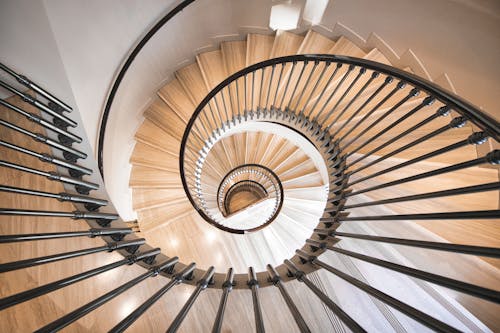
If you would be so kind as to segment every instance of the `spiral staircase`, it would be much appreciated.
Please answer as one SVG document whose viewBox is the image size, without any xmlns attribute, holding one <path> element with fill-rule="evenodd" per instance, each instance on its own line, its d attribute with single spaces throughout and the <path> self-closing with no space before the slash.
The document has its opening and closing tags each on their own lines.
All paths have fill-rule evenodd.
<svg viewBox="0 0 500 333">
<path fill-rule="evenodd" d="M 249 34 L 245 40 L 223 42 L 218 49 L 196 55 L 196 62 L 177 70 L 174 78 L 158 91 L 135 135 L 130 184 L 137 223 L 123 223 L 105 200 L 91 196 L 100 186 L 83 179 L 94 171 L 77 163 L 89 157 L 78 149 L 79 138 L 70 131 L 78 125 L 67 115 L 71 108 L 34 83 L 3 65 L 2 69 L 28 88 L 28 92 L 2 81 L 1 86 L 17 96 L 1 101 L 1 211 L 2 245 L 0 319 L 2 331 L 129 331 L 302 331 L 420 331 L 429 329 L 443 332 L 496 330 L 500 324 L 490 321 L 489 328 L 476 318 L 477 311 L 494 314 L 499 309 L 498 274 L 498 195 L 499 123 L 450 92 L 413 74 L 414 68 L 395 68 L 378 49 L 365 52 L 345 37 L 333 40 L 312 29 L 303 35 L 278 30 L 276 35 Z M 465 232 L 472 236 L 467 244 L 457 244 Z"/>
</svg>

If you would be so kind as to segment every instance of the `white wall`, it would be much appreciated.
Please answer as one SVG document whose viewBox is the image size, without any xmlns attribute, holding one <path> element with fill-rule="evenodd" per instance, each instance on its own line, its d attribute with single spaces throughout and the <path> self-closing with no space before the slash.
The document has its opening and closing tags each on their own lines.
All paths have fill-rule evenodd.
<svg viewBox="0 0 500 333">
<path fill-rule="evenodd" d="M 235 35 L 237 30 L 232 17 L 232 1 L 228 0 L 197 1 L 178 15 L 151 39 L 141 52 L 129 70 L 116 97 L 108 123 L 105 144 L 104 174 L 106 181 L 106 187 L 122 218 L 130 220 L 135 218 L 131 203 L 131 192 L 128 186 L 130 172 L 129 157 L 134 145 L 133 135 L 142 121 L 142 112 L 156 92 L 179 66 L 195 60 L 196 50 L 214 47 L 209 37 Z M 141 0 L 80 1 L 44 0 L 45 5 L 56 40 L 92 146 L 97 150 L 98 128 L 101 115 L 108 92 L 121 64 L 132 47 L 155 22 L 174 7 L 174 1 Z"/>
<path fill-rule="evenodd" d="M 93 152 L 87 138 L 85 129 L 82 125 L 82 121 L 72 88 L 64 67 L 61 56 L 42 2 L 26 0 L 0 0 L 0 61 L 14 70 L 29 77 L 33 81 L 73 107 L 74 111 L 65 115 L 79 123 L 78 127 L 68 129 L 73 133 L 83 138 L 83 143 L 74 145 L 74 147 L 88 154 L 91 157 L 77 163 L 97 171 L 97 163 L 92 157 Z M 84 179 L 101 185 L 101 190 L 90 193 L 96 197 L 107 199 L 107 195 L 99 173 L 95 172 L 92 176 L 85 176 Z M 18 84 L 10 77 L 3 75 L 2 77 L 19 89 L 25 91 L 25 87 Z M 0 89 L 1 98 L 9 95 Z M 47 136 L 54 138 L 54 134 L 48 131 Z M 74 191 L 73 186 L 68 186 L 69 191 Z M 60 156 L 60 152 L 54 151 L 55 156 Z M 107 210 L 113 208 L 108 206 Z M 60 170 L 66 173 L 65 169 Z"/>
</svg>

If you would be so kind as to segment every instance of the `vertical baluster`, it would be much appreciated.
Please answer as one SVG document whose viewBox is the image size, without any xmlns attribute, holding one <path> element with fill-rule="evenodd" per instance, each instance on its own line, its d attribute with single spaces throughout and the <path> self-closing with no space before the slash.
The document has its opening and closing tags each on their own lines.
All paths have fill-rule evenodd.
<svg viewBox="0 0 500 333">
<path fill-rule="evenodd" d="M 256 333 L 264 333 L 265 329 L 263 319 L 259 298 L 258 292 L 259 284 L 256 275 L 255 271 L 253 267 L 249 267 L 248 277 L 248 281 L 247 283 L 252 292 L 252 298 L 253 302 L 254 314 L 256 326 Z"/>
<path fill-rule="evenodd" d="M 132 324 L 153 305 L 166 293 L 173 287 L 181 283 L 187 276 L 191 274 L 195 268 L 195 263 L 191 263 L 191 264 L 187 266 L 181 271 L 173 276 L 171 280 L 137 308 L 125 318 L 112 328 L 108 333 L 116 333 L 125 331 Z M 173 269 L 174 265 L 170 265 L 170 269 Z"/>
<path fill-rule="evenodd" d="M 166 332 L 169 333 L 173 333 L 177 331 L 181 324 L 184 319 L 194 303 L 201 292 L 207 288 L 214 274 L 215 270 L 212 265 L 207 271 L 203 277 L 197 282 L 197 286 L 186 302 L 182 309 L 180 310 L 178 314 L 169 327 Z"/>
<path fill-rule="evenodd" d="M 114 298 L 148 278 L 154 276 L 156 276 L 162 271 L 177 263 L 178 259 L 176 258 L 172 258 L 159 265 L 153 267 L 145 273 L 127 282 L 94 300 L 56 320 L 41 328 L 36 331 L 38 333 L 52 332 L 60 330 L 104 304 Z"/>
<path fill-rule="evenodd" d="M 335 313 L 350 330 L 357 333 L 360 332 L 366 332 L 359 324 L 346 313 L 326 295 L 307 278 L 304 272 L 299 270 L 290 260 L 285 260 L 285 264 L 293 275 L 296 277 L 299 282 L 305 283 L 308 288 L 326 305 Z"/>
<path fill-rule="evenodd" d="M 300 256 L 305 260 L 326 270 L 381 301 L 401 312 L 416 320 L 422 324 L 438 332 L 458 333 L 459 331 L 443 322 L 436 319 L 415 308 L 412 307 L 388 295 L 377 289 L 370 286 L 365 283 L 350 276 L 329 265 L 313 256 L 307 256 L 305 253 L 301 253 Z M 316 242 L 316 246 L 321 246 L 321 242 Z"/>
<path fill-rule="evenodd" d="M 221 331 L 224 315 L 228 297 L 233 288 L 233 283 L 234 273 L 233 268 L 229 268 L 229 269 L 226 275 L 225 280 L 222 286 L 223 291 L 214 323 L 212 330 L 212 333 L 218 333 Z"/>
<path fill-rule="evenodd" d="M 267 265 L 267 270 L 271 280 L 273 283 L 279 290 L 297 324 L 299 328 L 302 333 L 306 333 L 310 332 L 310 329 L 292 300 L 281 280 L 281 278 L 276 271 L 271 265 Z"/>
</svg>

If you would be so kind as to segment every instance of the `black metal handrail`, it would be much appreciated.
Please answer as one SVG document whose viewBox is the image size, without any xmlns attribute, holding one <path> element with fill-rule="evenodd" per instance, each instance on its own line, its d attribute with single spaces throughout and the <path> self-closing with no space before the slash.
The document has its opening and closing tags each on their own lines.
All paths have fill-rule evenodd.
<svg viewBox="0 0 500 333">
<path fill-rule="evenodd" d="M 196 0 L 183 0 L 183 1 L 159 20 L 145 35 L 137 44 L 130 53 L 121 67 L 108 95 L 102 115 L 99 133 L 98 144 L 98 165 L 101 176 L 104 180 L 104 155 L 103 155 L 106 126 L 114 99 L 127 72 L 137 56 L 150 39 L 168 22 L 185 8 Z"/>
</svg>

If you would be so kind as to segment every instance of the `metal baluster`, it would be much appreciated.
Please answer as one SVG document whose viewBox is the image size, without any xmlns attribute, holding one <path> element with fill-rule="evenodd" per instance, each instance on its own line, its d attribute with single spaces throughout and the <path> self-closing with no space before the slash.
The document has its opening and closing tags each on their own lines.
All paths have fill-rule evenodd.
<svg viewBox="0 0 500 333">
<path fill-rule="evenodd" d="M 214 323 L 212 330 L 212 333 L 217 333 L 221 332 L 224 314 L 227 302 L 228 297 L 233 288 L 233 281 L 234 275 L 233 268 L 229 268 L 228 272 L 227 272 L 225 280 L 222 286 L 223 291 Z"/>
<path fill-rule="evenodd" d="M 483 157 L 471 160 L 453 165 L 446 167 L 441 168 L 427 172 L 404 178 L 393 181 L 386 183 L 345 194 L 345 197 L 352 196 L 371 191 L 383 188 L 401 184 L 442 174 L 476 166 L 487 163 L 494 164 L 500 164 L 500 150 L 494 150 Z"/>
<path fill-rule="evenodd" d="M 28 301 L 32 299 L 81 281 L 127 264 L 130 265 L 142 260 L 148 260 L 152 261 L 161 252 L 159 248 L 137 254 L 133 254 L 125 257 L 124 259 L 93 269 L 53 282 L 25 291 L 0 299 L 0 310 L 3 310 L 12 306 Z"/>
<path fill-rule="evenodd" d="M 372 114 L 378 110 L 384 104 L 398 92 L 406 86 L 406 82 L 401 81 L 380 101 L 355 124 L 344 134 L 339 138 L 339 142 L 340 142 L 347 138 L 349 134 L 350 134 L 363 123 L 370 118 Z M 404 103 L 398 102 L 393 107 L 394 109 L 400 106 L 398 104 L 402 105 Z M 369 130 L 372 127 L 367 127 L 362 132 Z M 407 98 L 405 97 L 404 101 L 406 102 Z M 390 113 L 386 114 L 389 115 Z"/>
<path fill-rule="evenodd" d="M 313 68 L 312 68 L 306 81 L 302 89 L 301 90 L 300 94 L 297 99 L 296 102 L 295 106 L 292 108 L 291 109 L 295 112 L 303 96 L 306 89 L 304 89 L 308 86 L 313 74 L 315 71 L 319 63 L 319 61 L 315 61 L 314 64 Z M 304 65 L 304 70 L 307 65 L 307 61 Z M 290 100 L 290 105 L 292 101 L 293 100 Z M 299 80 L 300 82 L 300 77 Z"/>
<path fill-rule="evenodd" d="M 296 277 L 299 282 L 303 282 L 323 303 L 329 307 L 331 311 L 337 315 L 342 321 L 351 331 L 356 333 L 361 332 L 366 332 L 359 324 L 346 313 L 326 295 L 307 278 L 305 273 L 297 268 L 294 263 L 289 260 L 285 260 L 285 264 L 288 268 L 290 273 Z"/>
<path fill-rule="evenodd" d="M 37 330 L 38 333 L 47 332 L 52 332 L 60 330 L 104 304 L 137 284 L 150 277 L 158 275 L 161 271 L 165 270 L 176 263 L 178 259 L 176 257 L 170 259 L 159 265 L 153 267 L 143 274 L 116 288 L 102 296 L 71 312 L 60 318 Z"/>
<path fill-rule="evenodd" d="M 366 74 L 366 69 L 364 68 L 360 68 L 360 70 L 358 74 L 350 84 L 338 100 L 323 120 L 323 122 L 326 122 L 330 117 L 339 105 L 351 90 L 355 84 L 361 77 L 365 72 Z M 330 97 L 334 97 L 333 96 L 343 84 L 350 75 L 354 69 L 355 67 L 354 65 L 350 65 L 347 71 L 344 75 L 339 83 Z M 319 119 L 319 114 L 317 118 Z"/>
<path fill-rule="evenodd" d="M 306 67 L 308 67 L 307 66 L 309 62 L 306 59 L 303 63 L 303 65 L 301 71 L 300 71 L 298 79 L 297 79 L 291 95 L 287 106 L 286 106 L 285 110 L 291 110 L 291 108 L 290 107 L 294 97 L 299 85 Z"/>
<path fill-rule="evenodd" d="M 335 69 L 332 74 L 329 78 L 322 91 L 318 97 L 317 96 L 316 101 L 310 111 L 307 117 L 310 117 L 315 109 L 319 102 L 322 98 L 330 85 L 331 82 L 334 78 L 342 66 L 342 63 L 337 63 Z M 318 114 L 321 114 L 325 108 L 332 96 L 331 94 L 330 96 L 327 100 L 323 105 Z M 313 122 L 317 120 L 317 115 L 313 120 Z"/>
<path fill-rule="evenodd" d="M 46 113 L 59 120 L 63 124 L 67 126 L 76 127 L 77 123 L 73 120 L 53 110 L 49 107 L 43 103 L 37 100 L 32 96 L 28 94 L 22 92 L 14 88 L 5 82 L 0 79 L 0 86 L 4 88 L 14 94 L 20 97 L 26 102 L 34 106 L 40 110 Z"/>
<path fill-rule="evenodd" d="M 370 96 L 356 111 L 352 113 L 350 117 L 345 121 L 343 123 L 335 132 L 332 136 L 336 137 L 342 129 L 352 121 L 366 106 L 370 102 L 388 85 L 393 82 L 393 78 L 389 75 L 384 81 Z M 371 77 L 365 85 L 347 105 L 343 111 L 350 107 L 355 100 L 366 88 L 379 74 L 378 72 L 374 72 Z M 329 130 L 331 127 L 337 120 L 341 116 L 339 115 L 336 120 L 329 125 L 326 130 Z"/>
<path fill-rule="evenodd" d="M 31 137 L 35 141 L 40 142 L 57 149 L 63 151 L 64 157 L 68 160 L 76 161 L 77 158 L 85 159 L 87 156 L 87 154 L 70 147 L 66 146 L 43 135 L 39 133 L 34 133 L 16 125 L 0 119 L 0 125 L 4 126 L 17 132 L 25 135 Z"/>
<path fill-rule="evenodd" d="M 345 113 L 349 108 L 361 95 L 372 82 L 376 78 L 380 75 L 378 72 L 373 72 L 370 77 L 344 107 L 338 114 L 334 120 L 324 129 L 324 132 L 328 132 L 333 125 L 337 123 L 337 122 Z M 366 72 L 366 68 L 360 68 L 359 72 L 355 79 L 354 79 L 338 101 L 336 103 L 330 112 L 324 120 L 325 123 L 333 113 L 344 99 L 349 93 L 357 82 Z M 363 104 L 357 111 L 352 114 L 357 114 L 358 111 L 359 113 L 364 106 Z M 368 100 L 364 102 L 367 104 L 370 101 Z"/>
<path fill-rule="evenodd" d="M 15 72 L 4 64 L 0 63 L 0 68 L 7 73 L 12 76 L 21 84 L 22 84 L 38 93 L 44 97 L 48 100 L 56 104 L 67 112 L 71 112 L 72 108 L 50 93 L 35 83 L 25 76 L 19 74 Z"/>
<path fill-rule="evenodd" d="M 68 217 L 76 220 L 81 219 L 96 219 L 111 220 L 115 220 L 119 217 L 117 214 L 103 213 L 93 212 L 75 211 L 71 212 L 61 211 L 30 210 L 4 208 L 0 208 L 0 215 L 15 216 L 34 216 L 57 217 Z"/>
<path fill-rule="evenodd" d="M 500 248 L 477 246 L 446 243 L 435 242 L 416 240 L 397 238 L 385 237 L 368 235 L 349 233 L 334 231 L 327 231 L 327 235 L 334 237 L 343 237 L 367 240 L 372 241 L 396 244 L 414 247 L 458 253 L 495 258 L 500 258 Z M 326 233 L 319 232 L 324 235 Z"/>
<path fill-rule="evenodd" d="M 296 67 L 297 62 L 295 61 L 293 61 L 291 70 L 287 80 L 287 82 L 283 91 L 283 94 L 280 103 L 279 109 L 283 111 L 282 108 L 285 96 L 287 94 L 289 85 L 295 69 Z M 284 115 L 283 118 L 284 120 Z"/>
<path fill-rule="evenodd" d="M 255 88 L 254 90 L 255 82 L 255 71 L 253 71 L 252 74 L 251 91 L 251 110 L 252 112 L 256 109 L 254 109 Z M 253 120 L 253 117 L 252 118 Z"/>
<path fill-rule="evenodd" d="M 169 333 L 173 333 L 177 331 L 192 306 L 201 292 L 207 288 L 215 272 L 214 266 L 210 266 L 204 276 L 197 282 L 197 286 L 178 314 L 169 327 L 166 332 Z"/>
<path fill-rule="evenodd" d="M 264 67 L 260 69 L 261 75 L 260 85 L 259 94 L 257 109 L 257 111 L 260 111 L 262 108 L 261 104 L 262 102 L 262 93 L 264 82 L 263 83 L 264 77 Z M 257 120 L 259 116 L 259 112 L 257 112 Z"/>
<path fill-rule="evenodd" d="M 235 81 L 236 83 L 236 96 L 238 112 L 238 119 L 240 123 L 241 121 L 241 104 L 239 94 L 239 87 L 238 82 L 240 78 L 239 78 Z M 246 95 L 246 92 L 245 93 Z"/>
<path fill-rule="evenodd" d="M 148 299 L 144 302 L 125 318 L 112 328 L 108 333 L 114 333 L 123 332 L 139 318 L 143 314 L 153 305 L 166 293 L 173 287 L 181 283 L 189 275 L 191 275 L 196 266 L 195 263 L 191 263 L 191 264 L 187 266 L 181 271 L 173 276 L 171 280 Z"/>
<path fill-rule="evenodd" d="M 222 100 L 224 110 L 226 118 L 226 120 L 228 124 L 229 127 L 230 125 L 230 119 L 229 114 L 227 108 L 226 102 L 224 96 L 224 90 L 221 90 L 220 93 Z"/>
<path fill-rule="evenodd" d="M 70 174 L 74 177 L 77 178 L 84 174 L 87 175 L 91 175 L 93 170 L 70 162 L 59 159 L 48 154 L 43 153 L 39 153 L 23 147 L 18 146 L 14 144 L 1 140 L 0 141 L 0 146 L 28 155 L 35 157 L 39 159 L 44 162 L 53 164 L 62 167 L 69 169 Z"/>
<path fill-rule="evenodd" d="M 322 80 L 327 69 L 329 68 L 330 62 L 326 62 L 324 67 L 323 69 L 316 80 L 316 81 L 310 94 L 299 114 L 300 115 L 304 115 L 304 113 L 305 109 L 310 102 L 312 97 L 313 97 L 315 92 L 319 85 L 319 84 Z M 326 85 L 325 88 L 326 90 Z"/>
<path fill-rule="evenodd" d="M 328 222 L 341 221 L 367 221 L 390 220 L 445 220 L 452 219 L 450 220 L 475 219 L 491 219 L 500 218 L 500 210 L 479 210 L 477 211 L 449 212 L 426 213 L 420 214 L 400 214 L 390 215 L 368 216 L 362 216 L 350 217 L 344 216 L 320 218 L 320 221 Z"/>
<path fill-rule="evenodd" d="M 106 200 L 100 199 L 83 196 L 75 195 L 67 193 L 55 193 L 39 191 L 34 190 L 30 189 L 22 188 L 0 185 L 0 191 L 10 193 L 15 193 L 19 194 L 28 195 L 38 196 L 57 199 L 62 202 L 66 201 L 84 204 L 87 209 L 91 211 L 96 209 L 101 206 L 106 206 L 109 202 Z"/>
<path fill-rule="evenodd" d="M 278 288 L 290 311 L 299 329 L 302 333 L 306 333 L 310 332 L 310 330 L 295 304 L 290 296 L 287 291 L 281 280 L 281 278 L 276 271 L 271 265 L 267 265 L 266 267 L 270 278 L 274 285 Z"/>
<path fill-rule="evenodd" d="M 380 171 L 358 179 L 354 181 L 347 184 L 348 187 L 366 180 L 388 173 L 406 166 L 414 164 L 418 162 L 426 160 L 431 158 L 466 146 L 471 144 L 478 145 L 485 143 L 487 141 L 487 137 L 484 132 L 475 132 L 466 139 L 436 150 L 412 159 L 388 168 Z"/>
<path fill-rule="evenodd" d="M 92 228 L 86 231 L 64 232 L 47 233 L 27 234 L 22 234 L 0 235 L 0 243 L 8 243 L 30 241 L 35 241 L 42 240 L 63 238 L 78 237 L 87 236 L 93 238 L 97 236 L 111 236 L 113 240 L 118 241 L 122 239 L 126 235 L 132 233 L 132 230 L 129 228 Z"/>
<path fill-rule="evenodd" d="M 278 94 L 281 81 L 285 65 L 285 63 L 282 63 L 281 66 L 281 68 L 277 83 L 275 92 L 272 105 L 271 104 L 271 108 L 277 108 L 276 102 Z"/>
<path fill-rule="evenodd" d="M 35 114 L 25 111 L 20 108 L 9 103 L 1 99 L 0 100 L 0 105 L 1 105 L 11 110 L 24 116 L 29 120 L 41 125 L 41 126 L 59 134 L 66 138 L 66 141 L 73 142 L 82 143 L 82 138 L 65 130 L 60 128 L 49 122 L 43 119 Z M 61 141 L 61 137 L 59 137 Z"/>
<path fill-rule="evenodd" d="M 215 97 L 211 100 L 213 100 L 215 104 L 216 113 L 221 121 L 221 125 L 223 132 L 225 129 L 225 120 L 223 120 L 223 117 L 220 106 L 219 105 L 217 96 L 213 96 Z"/>
<path fill-rule="evenodd" d="M 392 152 L 385 155 L 375 161 L 369 163 L 349 173 L 351 175 L 358 172 L 368 167 L 397 154 L 427 140 L 431 139 L 433 137 L 443 133 L 450 129 L 455 128 L 460 128 L 466 125 L 466 119 L 463 117 L 457 117 L 452 119 L 450 123 L 406 145 L 397 149 Z M 387 141 L 385 143 L 369 152 L 365 156 L 371 155 L 375 152 L 380 150 L 412 132 L 430 122 L 438 117 L 448 114 L 447 110 L 443 111 L 440 109 L 433 115 L 425 119 L 407 130 Z M 349 164 L 351 167 L 354 163 Z"/>
<path fill-rule="evenodd" d="M 320 260 L 317 257 L 308 255 L 304 252 L 300 252 L 299 255 L 303 259 L 330 272 L 381 301 L 388 305 L 412 318 L 422 324 L 438 332 L 460 332 L 460 331 L 439 320 L 435 319 L 435 318 L 388 295 L 377 289 L 372 287 L 365 283 L 348 275 Z"/>
<path fill-rule="evenodd" d="M 244 98 L 244 111 L 245 121 L 246 119 L 246 115 L 249 109 L 248 110 L 247 94 L 248 96 L 247 86 L 247 82 L 248 78 L 246 73 L 244 76 L 244 93 L 245 91 Z"/>
<path fill-rule="evenodd" d="M 388 126 L 383 129 L 376 134 L 372 136 L 362 144 L 346 155 L 348 157 L 355 153 L 393 128 L 397 126 L 397 125 L 410 117 L 418 111 L 423 108 L 430 105 L 434 102 L 434 98 L 429 96 L 425 98 L 423 102 L 392 123 Z M 353 164 L 358 162 L 357 160 L 354 162 L 349 164 L 349 166 Z M 341 148 L 345 150 L 345 146 Z M 430 117 L 435 117 L 435 113 L 434 115 Z M 427 122 L 427 119 L 423 120 Z"/>
<path fill-rule="evenodd" d="M 500 303 L 500 292 L 490 289 L 442 276 L 402 265 L 379 259 L 358 253 L 332 246 L 327 244 L 323 248 L 367 262 L 401 273 L 433 283 L 451 289 L 490 301 L 496 303 Z M 299 250 L 297 250 L 297 254 L 299 254 Z"/>
<path fill-rule="evenodd" d="M 268 89 L 267 93 L 265 106 L 265 110 L 268 110 L 269 108 L 269 101 L 271 90 L 271 88 L 274 76 L 276 64 L 273 64 L 272 67 L 271 73 L 269 81 Z"/>
<path fill-rule="evenodd" d="M 0 161 L 0 166 L 6 167 L 33 174 L 47 177 L 49 180 L 58 181 L 74 185 L 79 194 L 88 194 L 88 191 L 92 189 L 98 189 L 99 185 L 97 184 L 81 180 L 64 176 L 54 172 L 47 172 L 36 169 L 29 168 L 27 167 L 1 160 Z"/>
<path fill-rule="evenodd" d="M 231 117 L 233 120 L 233 125 L 236 125 L 236 119 L 234 103 L 230 88 L 234 86 L 227 85 L 227 89 L 229 97 L 229 103 L 231 110 Z M 239 103 L 239 100 L 238 101 Z"/>
<path fill-rule="evenodd" d="M 256 326 L 256 333 L 264 333 L 265 330 L 262 313 L 260 305 L 258 292 L 259 284 L 256 275 L 255 271 L 253 267 L 249 267 L 248 277 L 248 281 L 247 283 L 252 292 L 252 296 L 255 322 Z"/>
<path fill-rule="evenodd" d="M 344 206 L 343 209 L 352 209 L 360 207 L 389 204 L 393 203 L 427 199 L 458 195 L 475 193 L 489 191 L 497 191 L 500 187 L 500 182 L 494 182 L 490 183 L 472 186 L 453 189 L 433 192 L 426 193 L 414 195 L 405 196 L 396 198 L 367 202 L 362 203 L 358 204 L 348 205 Z"/>
<path fill-rule="evenodd" d="M 90 254 L 107 251 L 112 251 L 117 249 L 128 248 L 135 248 L 145 243 L 145 239 L 139 239 L 114 242 L 103 246 L 63 253 L 41 257 L 28 259 L 0 264 L 0 273 L 2 273 L 24 268 L 31 267 L 39 265 L 67 259 L 85 255 Z"/>
</svg>

